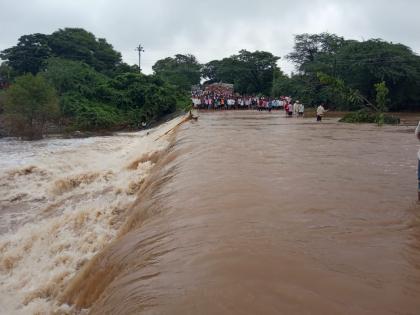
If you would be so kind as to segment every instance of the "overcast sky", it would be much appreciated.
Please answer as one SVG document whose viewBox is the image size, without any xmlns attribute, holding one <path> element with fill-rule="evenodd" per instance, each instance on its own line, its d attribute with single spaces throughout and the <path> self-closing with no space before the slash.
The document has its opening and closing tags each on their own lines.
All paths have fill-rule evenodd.
<svg viewBox="0 0 420 315">
<path fill-rule="evenodd" d="M 420 0 L 379 1 L 359 0 L 295 0 L 291 1 L 275 0 L 137 0 L 0 0 L 0 50 L 13 46 L 21 35 L 35 33 L 49 34 L 60 28 L 71 27 L 81 27 L 92 32 L 98 37 L 103 37 L 122 53 L 124 61 L 130 64 L 137 63 L 138 57 L 134 49 L 140 42 L 145 48 L 142 63 L 143 72 L 152 73 L 151 67 L 159 59 L 179 53 L 193 53 L 202 63 L 237 53 L 240 49 L 257 50 L 267 50 L 278 56 L 284 57 L 293 47 L 294 34 L 306 33 L 331 32 L 349 38 L 360 40 L 372 38 L 382 38 L 388 41 L 399 42 L 409 46 L 416 52 L 420 52 Z M 293 71 L 293 66 L 283 58 L 279 63 L 285 72 Z"/>
</svg>

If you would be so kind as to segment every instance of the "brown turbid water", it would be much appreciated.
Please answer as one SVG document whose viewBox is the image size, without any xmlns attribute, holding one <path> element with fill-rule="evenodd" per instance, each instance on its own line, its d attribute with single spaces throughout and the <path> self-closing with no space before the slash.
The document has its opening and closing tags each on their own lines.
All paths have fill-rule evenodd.
<svg viewBox="0 0 420 315">
<path fill-rule="evenodd" d="M 60 296 L 61 301 L 76 305 L 78 309 L 88 309 L 91 314 L 393 314 L 420 314 L 420 241 L 419 208 L 416 204 L 416 142 L 409 127 L 339 124 L 334 119 L 317 124 L 311 119 L 288 119 L 277 113 L 239 112 L 202 113 L 198 121 L 185 124 L 180 128 L 170 149 L 159 161 L 152 174 L 144 184 L 138 199 L 130 209 L 117 239 L 86 264 Z"/>
</svg>

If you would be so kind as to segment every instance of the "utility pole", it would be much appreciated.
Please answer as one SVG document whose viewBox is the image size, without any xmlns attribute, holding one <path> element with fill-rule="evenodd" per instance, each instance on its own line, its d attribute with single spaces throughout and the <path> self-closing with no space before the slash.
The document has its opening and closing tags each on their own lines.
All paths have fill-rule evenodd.
<svg viewBox="0 0 420 315">
<path fill-rule="evenodd" d="M 139 46 L 134 50 L 138 51 L 139 57 L 139 72 L 141 72 L 141 53 L 144 52 L 144 48 L 143 48 L 140 43 Z"/>
</svg>

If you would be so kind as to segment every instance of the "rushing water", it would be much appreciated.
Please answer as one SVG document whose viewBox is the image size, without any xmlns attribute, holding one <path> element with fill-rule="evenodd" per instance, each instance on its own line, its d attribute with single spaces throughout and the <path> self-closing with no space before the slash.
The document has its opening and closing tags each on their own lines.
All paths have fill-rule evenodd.
<svg viewBox="0 0 420 315">
<path fill-rule="evenodd" d="M 126 212 L 137 198 L 137 194 L 143 182 L 150 172 L 160 153 L 169 145 L 168 136 L 161 137 L 181 120 L 176 119 L 154 130 L 135 133 L 122 133 L 109 137 L 97 137 L 86 139 L 49 139 L 33 142 L 24 142 L 7 139 L 0 139 L 0 314 L 48 314 L 56 310 L 58 314 L 66 314 L 70 308 L 57 302 L 58 297 L 74 274 L 115 237 L 124 221 Z"/>
<path fill-rule="evenodd" d="M 405 127 L 378 127 L 371 125 L 345 125 L 331 121 L 317 124 L 310 120 L 287 119 L 276 113 L 224 112 L 202 115 L 197 122 L 184 125 L 178 134 L 176 143 L 144 190 L 136 206 L 132 208 L 123 235 L 94 258 L 69 285 L 61 298 L 82 308 L 89 308 L 92 314 L 404 314 L 418 314 L 420 307 L 420 229 L 415 202 L 416 194 L 416 141 Z"/>
<path fill-rule="evenodd" d="M 417 314 L 420 309 L 420 239 L 419 208 L 416 204 L 416 140 L 408 127 L 339 124 L 334 119 L 317 124 L 311 119 L 288 119 L 277 113 L 240 112 L 201 113 L 200 120 L 182 125 L 167 153 L 159 156 L 153 172 L 142 185 L 136 201 L 121 215 L 125 221 L 118 230 L 119 236 L 82 267 L 53 297 L 60 303 L 75 305 L 69 312 L 87 309 L 92 314 Z"/>
</svg>

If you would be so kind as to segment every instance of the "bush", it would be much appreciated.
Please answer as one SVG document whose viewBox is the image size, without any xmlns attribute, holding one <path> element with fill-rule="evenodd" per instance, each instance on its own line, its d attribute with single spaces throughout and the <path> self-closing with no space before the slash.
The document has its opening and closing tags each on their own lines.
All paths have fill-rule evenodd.
<svg viewBox="0 0 420 315">
<path fill-rule="evenodd" d="M 366 110 L 358 110 L 360 111 L 353 112 L 346 114 L 341 120 L 340 118 L 340 122 L 351 123 L 375 123 L 375 116 L 373 113 Z"/>
<path fill-rule="evenodd" d="M 179 111 L 185 111 L 185 112 L 189 111 L 192 107 L 191 99 L 189 96 L 179 93 L 181 94 L 177 95 L 176 102 L 176 109 Z"/>
<path fill-rule="evenodd" d="M 384 118 L 384 123 L 387 124 L 400 124 L 400 118 L 396 116 L 392 115 L 385 115 Z"/>
<path fill-rule="evenodd" d="M 344 116 L 340 121 L 346 123 L 376 123 L 380 125 L 383 124 L 400 124 L 400 121 L 399 117 L 390 115 L 386 115 L 382 113 L 377 113 L 363 109 L 358 111 L 349 113 Z"/>
<path fill-rule="evenodd" d="M 191 101 L 188 93 L 168 83 L 155 75 L 146 75 L 133 71 L 128 67 L 121 67 L 121 71 L 130 70 L 129 72 L 110 77 L 98 72 L 91 66 L 81 61 L 70 60 L 54 57 L 45 61 L 45 69 L 38 76 L 52 89 L 56 91 L 58 95 L 59 110 L 55 109 L 55 113 L 59 114 L 57 122 L 66 130 L 97 130 L 112 129 L 124 127 L 139 128 L 145 123 L 149 123 L 177 110 L 189 108 Z M 21 126 L 23 121 L 14 119 L 16 130 L 28 130 Z M 0 112 L 1 110 L 1 97 L 0 99 Z M 43 129 L 44 121 L 41 128 Z"/>
<path fill-rule="evenodd" d="M 47 60 L 47 66 L 45 71 L 43 72 L 48 81 L 54 86 L 60 95 L 68 91 L 77 91 L 87 97 L 94 96 L 96 88 L 107 80 L 107 77 L 96 71 L 90 66 L 82 62 L 56 58 L 51 58 Z"/>
<path fill-rule="evenodd" d="M 49 84 L 43 76 L 28 74 L 17 78 L 15 83 L 7 90 L 6 95 L 5 113 L 11 125 L 11 134 L 32 140 L 42 138 L 45 128 L 47 122 L 52 120 L 58 116 L 59 112 L 58 100 L 55 89 Z"/>
<path fill-rule="evenodd" d="M 120 110 L 126 113 L 127 121 L 131 126 L 136 126 L 144 122 L 150 121 L 175 111 L 179 102 L 180 106 L 185 102 L 184 93 L 159 78 L 155 76 L 148 76 L 137 73 L 129 73 L 120 75 L 109 81 L 101 87 L 102 91 L 101 101 L 112 104 Z"/>
<path fill-rule="evenodd" d="M 86 100 L 79 104 L 76 115 L 76 125 L 79 129 L 86 130 L 93 130 L 114 128 L 121 123 L 121 114 L 114 107 L 103 104 L 87 101 Z"/>
</svg>

